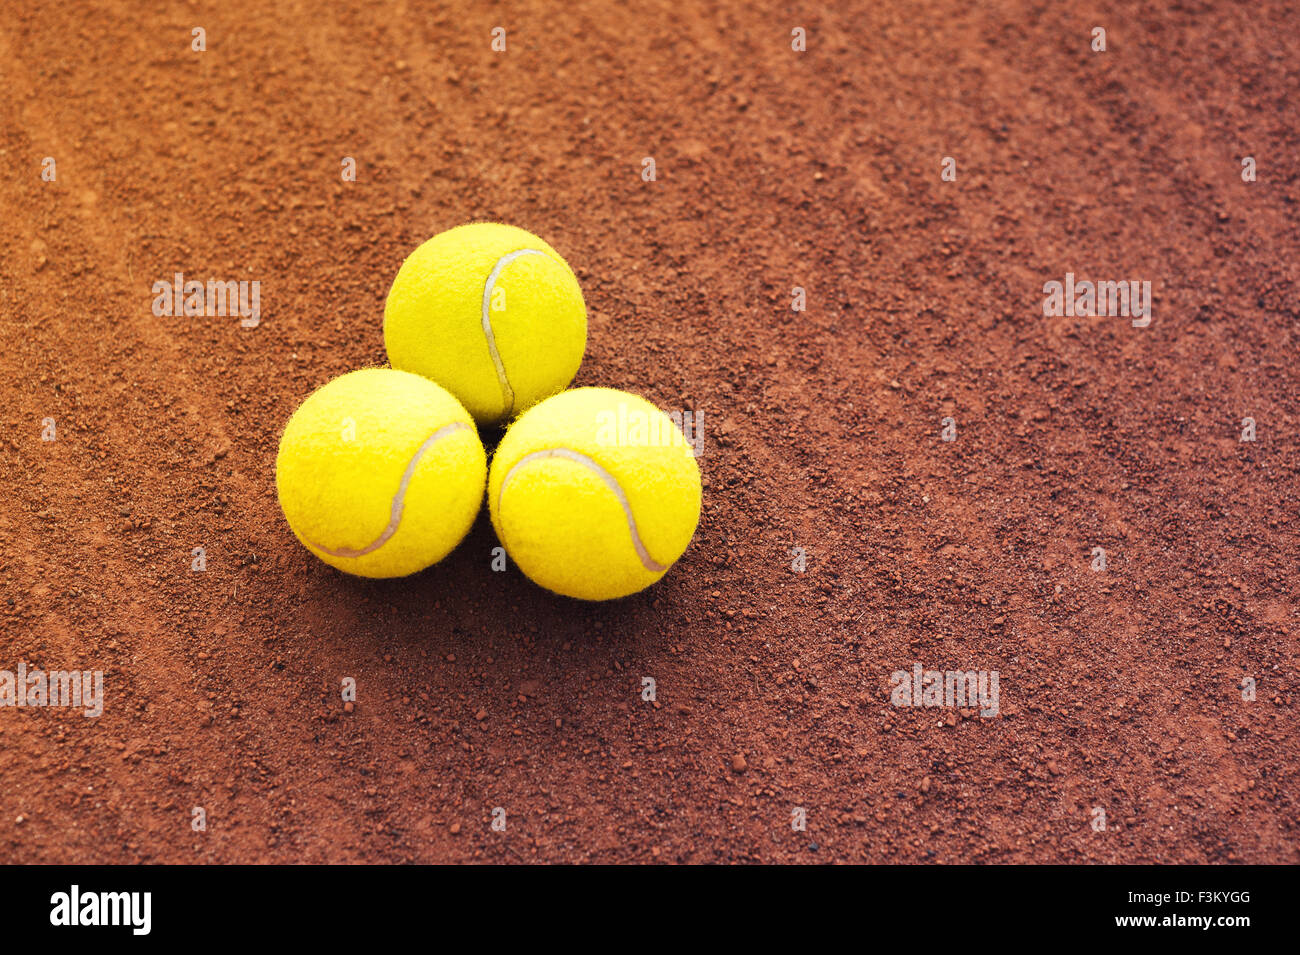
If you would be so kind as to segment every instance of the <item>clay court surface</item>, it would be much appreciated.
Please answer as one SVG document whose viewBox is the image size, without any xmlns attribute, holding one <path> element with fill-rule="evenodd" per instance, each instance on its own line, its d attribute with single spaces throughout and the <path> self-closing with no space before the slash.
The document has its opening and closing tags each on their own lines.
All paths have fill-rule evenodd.
<svg viewBox="0 0 1300 955">
<path fill-rule="evenodd" d="M 1290 4 L 844 3 L 819 12 L 776 3 L 220 3 L 178 7 L 74 1 L 9 4 L 0 23 L 0 479 L 0 668 L 103 670 L 104 712 L 0 708 L 0 859 L 43 862 L 1299 862 L 1297 745 L 1300 375 L 1297 365 L 1300 13 Z M 429 235 L 469 220 L 504 220 L 537 232 L 568 258 L 584 287 L 591 325 L 579 383 L 633 389 L 666 410 L 703 413 L 705 504 L 695 542 L 662 583 L 628 600 L 595 606 L 550 596 L 516 572 L 493 573 L 487 514 L 448 560 L 415 578 L 375 583 L 331 571 L 294 540 L 277 506 L 272 469 L 280 430 L 301 399 L 336 374 L 385 361 L 380 325 L 387 287 L 406 254 Z M 891 706 L 891 673 L 915 666 L 1000 674 L 1000 712 Z M 243 328 L 238 316 L 154 316 L 151 287 L 175 275 L 261 282 L 261 324 Z M 1081 278 L 1152 281 L 1152 321 L 1043 315 L 1043 284 Z M 350 676 L 359 702 L 345 713 L 339 686 Z M 1090 50 L 1092 27 L 1107 28 L 1107 52 Z M 940 180 L 942 157 L 956 159 L 957 181 Z"/>
</svg>

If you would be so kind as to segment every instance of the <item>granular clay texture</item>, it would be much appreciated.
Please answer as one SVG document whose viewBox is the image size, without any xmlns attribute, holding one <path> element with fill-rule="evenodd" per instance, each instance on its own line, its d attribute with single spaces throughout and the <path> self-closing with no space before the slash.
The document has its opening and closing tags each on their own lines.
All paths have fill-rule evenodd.
<svg viewBox="0 0 1300 955">
<path fill-rule="evenodd" d="M 13 3 L 0 24 L 0 317 L 0 668 L 103 670 L 104 712 L 0 707 L 0 858 L 44 862 L 1299 862 L 1296 707 L 1300 380 L 1297 364 L 1300 12 L 1285 2 L 1121 5 L 1074 13 L 1045 3 L 851 2 L 808 16 L 781 4 L 525 3 L 512 6 L 228 3 L 144 14 L 124 0 Z M 278 435 L 299 401 L 332 376 L 385 361 L 380 324 L 387 287 L 405 255 L 435 232 L 475 219 L 512 222 L 543 236 L 573 264 L 590 308 L 589 350 L 575 383 L 633 389 L 666 410 L 702 414 L 704 509 L 695 542 L 661 583 L 608 605 L 562 600 L 493 565 L 487 512 L 448 560 L 414 578 L 382 582 L 344 577 L 306 552 L 283 523 L 272 478 Z M 1152 318 L 1044 316 L 1044 283 L 1075 279 L 1151 281 Z M 231 315 L 155 316 L 152 284 L 175 276 L 261 283 L 258 324 Z M 998 673 L 998 709 L 893 706 L 891 674 L 914 668 Z"/>
</svg>

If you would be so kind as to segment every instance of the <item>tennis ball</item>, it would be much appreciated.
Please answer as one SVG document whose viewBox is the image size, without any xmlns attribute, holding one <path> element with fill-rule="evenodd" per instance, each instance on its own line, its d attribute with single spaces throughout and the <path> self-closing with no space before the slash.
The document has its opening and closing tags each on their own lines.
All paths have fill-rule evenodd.
<svg viewBox="0 0 1300 955">
<path fill-rule="evenodd" d="M 486 473 L 486 455 L 470 415 L 449 393 L 424 377 L 396 370 L 373 368 L 349 373 L 332 380 L 311 394 L 292 415 L 281 438 L 276 464 L 276 481 L 280 505 L 292 531 L 307 548 L 329 565 L 355 575 L 382 578 L 409 575 L 436 563 L 454 548 L 469 530 L 481 505 Z"/>
<path fill-rule="evenodd" d="M 488 483 L 491 522 L 508 553 L 531 580 L 561 595 L 590 600 L 614 599 L 640 591 L 660 579 L 687 548 L 699 520 L 702 493 L 700 471 L 688 443 L 675 423 L 648 401 L 635 395 L 607 388 L 579 388 L 550 397 L 523 414 L 506 432 L 491 462 Z"/>
<path fill-rule="evenodd" d="M 480 424 L 496 425 L 570 384 L 581 363 L 586 341 L 586 308 L 576 277 L 562 257 L 544 241 L 521 228 L 497 223 L 474 223 L 455 227 L 424 242 L 403 262 L 390 289 L 385 306 L 384 339 L 391 366 L 426 376 L 455 394 Z"/>
</svg>

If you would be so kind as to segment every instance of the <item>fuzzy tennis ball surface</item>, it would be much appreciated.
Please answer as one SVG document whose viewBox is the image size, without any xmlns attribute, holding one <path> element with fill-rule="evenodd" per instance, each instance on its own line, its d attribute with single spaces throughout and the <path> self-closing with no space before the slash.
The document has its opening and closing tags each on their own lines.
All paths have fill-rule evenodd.
<svg viewBox="0 0 1300 955">
<path fill-rule="evenodd" d="M 521 228 L 497 223 L 471 223 L 445 231 L 424 242 L 402 263 L 387 297 L 384 321 L 385 344 L 392 367 L 426 376 L 454 394 L 481 425 L 504 422 L 549 395 L 563 390 L 573 379 L 581 363 L 586 341 L 586 309 L 578 281 L 564 259 L 546 242 Z"/>
<path fill-rule="evenodd" d="M 319 559 L 345 572 L 366 577 L 396 577 L 415 573 L 437 562 L 453 549 L 469 530 L 481 505 L 486 475 L 486 455 L 471 417 L 452 395 L 424 377 L 396 370 L 374 368 L 355 371 L 332 380 L 311 394 L 291 416 L 281 439 L 276 465 L 276 481 L 280 505 L 292 531 Z"/>
<path fill-rule="evenodd" d="M 518 566 L 534 582 L 561 595 L 590 600 L 614 599 L 640 591 L 660 579 L 687 548 L 699 521 L 702 494 L 700 472 L 690 446 L 678 426 L 654 405 L 639 396 L 607 388 L 579 388 L 550 397 L 523 414 L 506 432 L 492 460 L 488 484 L 490 516 L 497 535 Z"/>
</svg>

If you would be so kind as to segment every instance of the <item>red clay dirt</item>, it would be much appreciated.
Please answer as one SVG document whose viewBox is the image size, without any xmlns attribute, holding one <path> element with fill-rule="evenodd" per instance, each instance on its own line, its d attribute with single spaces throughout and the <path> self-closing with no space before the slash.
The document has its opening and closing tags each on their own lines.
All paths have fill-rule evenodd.
<svg viewBox="0 0 1300 955">
<path fill-rule="evenodd" d="M 105 712 L 0 707 L 0 860 L 47 862 L 1298 862 L 1296 674 L 1300 373 L 1297 369 L 1300 12 L 1286 2 L 1083 5 L 848 2 L 814 14 L 779 4 L 482 4 L 230 3 L 173 7 L 43 0 L 8 6 L 0 23 L 0 235 L 0 423 L 0 667 L 103 670 Z M 297 543 L 278 512 L 272 470 L 279 432 L 298 402 L 333 375 L 385 361 L 380 326 L 387 287 L 406 253 L 433 233 L 469 220 L 507 220 L 544 236 L 575 266 L 591 312 L 588 354 L 575 383 L 631 388 L 667 410 L 703 412 L 705 504 L 696 541 L 662 583 L 621 603 L 581 605 L 491 568 L 492 532 L 485 515 L 449 560 L 411 579 L 374 583 L 333 572 Z M 914 666 L 999 673 L 1000 713 L 892 706 L 890 674 Z M 1152 281 L 1153 319 L 1043 317 L 1043 285 L 1066 276 Z M 228 316 L 155 317 L 152 285 L 176 274 L 262 283 L 259 326 Z M 346 713 L 339 687 L 350 676 L 359 702 Z M 1107 29 L 1107 51 L 1091 51 L 1093 27 Z M 807 28 L 807 52 L 791 50 L 793 28 Z"/>
</svg>

